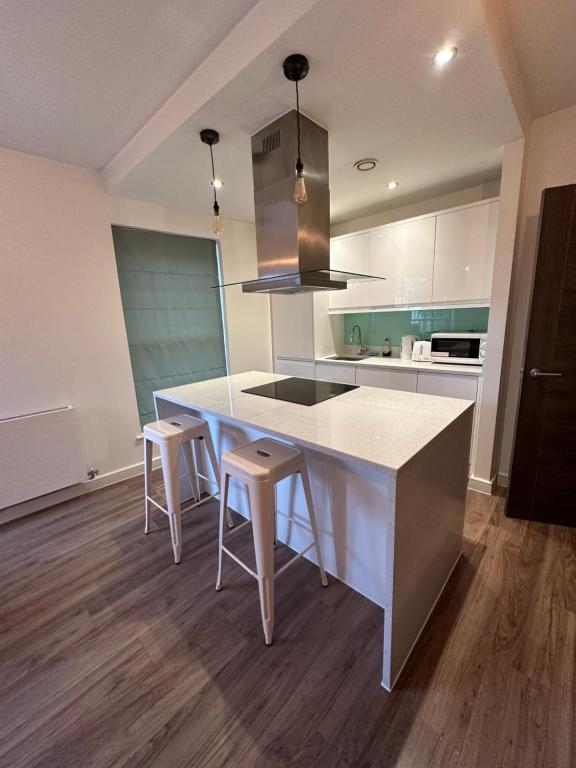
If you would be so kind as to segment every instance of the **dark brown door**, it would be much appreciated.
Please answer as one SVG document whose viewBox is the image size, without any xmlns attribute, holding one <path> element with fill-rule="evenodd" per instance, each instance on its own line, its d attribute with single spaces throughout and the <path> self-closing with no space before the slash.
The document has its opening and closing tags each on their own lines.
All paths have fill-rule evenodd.
<svg viewBox="0 0 576 768">
<path fill-rule="evenodd" d="M 576 527 L 576 184 L 543 190 L 538 253 L 526 356 L 523 373 L 520 407 L 507 512 L 509 516 Z"/>
</svg>

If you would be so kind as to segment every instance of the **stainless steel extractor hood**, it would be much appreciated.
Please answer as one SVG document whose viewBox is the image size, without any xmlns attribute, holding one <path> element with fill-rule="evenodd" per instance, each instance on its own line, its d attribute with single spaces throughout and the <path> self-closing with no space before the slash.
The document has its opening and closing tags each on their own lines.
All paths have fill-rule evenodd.
<svg viewBox="0 0 576 768">
<path fill-rule="evenodd" d="M 243 292 L 276 293 L 285 294 L 346 289 L 348 280 L 379 279 L 365 275 L 330 269 L 330 204 L 328 150 L 328 134 L 326 130 L 301 114 L 302 158 L 305 170 L 307 201 L 297 205 L 293 199 L 297 130 L 297 112 L 293 109 L 265 127 L 252 137 L 252 153 L 257 251 L 258 278 L 241 283 Z"/>
</svg>

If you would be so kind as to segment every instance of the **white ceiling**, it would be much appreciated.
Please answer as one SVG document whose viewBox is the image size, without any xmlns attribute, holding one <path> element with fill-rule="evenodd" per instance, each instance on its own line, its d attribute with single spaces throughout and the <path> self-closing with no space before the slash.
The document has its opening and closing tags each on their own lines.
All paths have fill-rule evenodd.
<svg viewBox="0 0 576 768">
<path fill-rule="evenodd" d="M 570 0 L 503 0 L 503 8 L 510 38 L 518 63 L 533 116 L 540 116 L 576 104 L 576 0 Z"/>
<path fill-rule="evenodd" d="M 403 0 L 320 0 L 308 13 L 112 189 L 114 193 L 200 211 L 210 211 L 209 160 L 207 150 L 198 139 L 199 128 L 213 127 L 221 132 L 221 143 L 215 148 L 216 170 L 226 183 L 220 194 L 224 216 L 246 220 L 254 218 L 249 135 L 293 105 L 294 89 L 282 76 L 281 61 L 290 52 L 299 51 L 309 56 L 312 70 L 300 89 L 303 111 L 330 130 L 330 176 L 333 222 L 349 219 L 430 192 L 453 189 L 496 177 L 499 173 L 501 146 L 522 134 L 483 23 L 480 0 Z M 461 51 L 453 63 L 440 70 L 431 62 L 434 51 L 442 44 L 456 45 Z M 362 174 L 353 169 L 353 162 L 363 157 L 376 157 L 381 161 L 376 171 Z M 389 179 L 399 179 L 401 186 L 392 194 L 383 187 Z"/>
<path fill-rule="evenodd" d="M 0 146 L 100 169 L 116 154 L 255 4 L 255 0 L 79 0 L 3 0 L 1 4 L 0 45 Z"/>
</svg>

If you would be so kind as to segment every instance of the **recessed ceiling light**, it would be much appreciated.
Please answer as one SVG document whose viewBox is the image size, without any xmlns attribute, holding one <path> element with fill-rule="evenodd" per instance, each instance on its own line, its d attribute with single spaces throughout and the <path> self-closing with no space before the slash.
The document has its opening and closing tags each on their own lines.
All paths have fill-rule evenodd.
<svg viewBox="0 0 576 768">
<path fill-rule="evenodd" d="M 393 181 L 389 181 L 386 185 L 386 188 L 389 190 L 394 190 L 399 186 L 399 182 L 394 180 L 391 180 Z"/>
<path fill-rule="evenodd" d="M 217 189 L 218 189 L 222 188 L 224 184 L 222 180 L 218 178 L 214 178 L 212 182 L 211 182 L 213 186 Z"/>
<path fill-rule="evenodd" d="M 434 62 L 438 65 L 443 65 L 450 62 L 457 56 L 458 50 L 456 47 L 444 47 L 439 49 L 434 56 Z"/>
<path fill-rule="evenodd" d="M 359 160 L 354 163 L 354 168 L 359 171 L 363 172 L 370 171 L 374 170 L 379 161 L 373 158 L 366 158 Z"/>
</svg>

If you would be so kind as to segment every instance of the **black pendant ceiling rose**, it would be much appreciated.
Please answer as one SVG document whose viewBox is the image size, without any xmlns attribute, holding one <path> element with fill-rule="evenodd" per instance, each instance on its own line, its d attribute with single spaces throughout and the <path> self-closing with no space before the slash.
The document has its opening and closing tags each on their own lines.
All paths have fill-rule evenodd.
<svg viewBox="0 0 576 768">
<path fill-rule="evenodd" d="M 218 131 L 208 128 L 200 131 L 200 137 L 202 142 L 208 145 L 210 152 L 212 176 L 212 182 L 214 196 L 213 213 L 212 227 L 214 234 L 222 234 L 223 228 L 220 213 L 220 208 L 218 203 L 216 189 L 223 184 L 216 179 L 213 152 L 213 146 L 219 143 L 220 137 Z"/>
<path fill-rule="evenodd" d="M 200 135 L 201 141 L 211 147 L 216 144 L 218 144 L 220 139 L 218 131 L 211 129 L 204 129 L 200 131 Z"/>
<path fill-rule="evenodd" d="M 293 199 L 295 203 L 300 204 L 306 202 L 307 196 L 304 174 L 304 168 L 301 156 L 300 108 L 299 105 L 299 91 L 298 84 L 308 75 L 309 69 L 309 63 L 307 58 L 302 54 L 296 53 L 287 57 L 283 63 L 283 69 L 285 77 L 290 81 L 295 83 L 296 97 L 297 125 L 297 157 L 295 167 L 296 176 L 294 190 Z"/>
<path fill-rule="evenodd" d="M 294 82 L 298 82 L 304 79 L 307 75 L 309 71 L 309 60 L 302 54 L 297 53 L 289 55 L 284 61 L 283 66 L 284 74 L 287 79 Z"/>
</svg>

